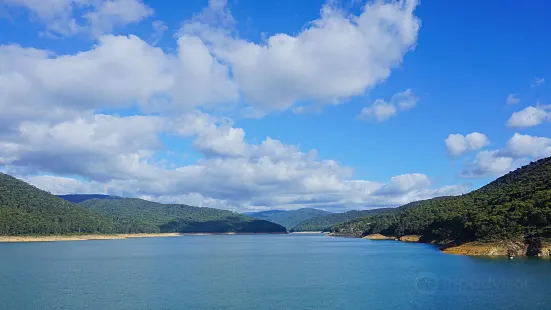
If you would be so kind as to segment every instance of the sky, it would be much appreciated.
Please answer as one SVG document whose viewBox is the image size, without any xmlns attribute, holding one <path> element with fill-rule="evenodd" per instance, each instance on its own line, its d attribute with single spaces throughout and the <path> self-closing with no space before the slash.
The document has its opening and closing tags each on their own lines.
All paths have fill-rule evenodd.
<svg viewBox="0 0 551 310">
<path fill-rule="evenodd" d="M 421 199 L 466 193 L 532 161 L 551 156 L 551 36 L 550 1 L 518 1 L 370 1 L 348 0 L 311 1 L 197 0 L 183 1 L 121 0 L 0 0 L 0 170 L 53 193 L 100 193 L 172 203 L 246 211 L 311 207 L 332 211 L 397 206 Z"/>
</svg>

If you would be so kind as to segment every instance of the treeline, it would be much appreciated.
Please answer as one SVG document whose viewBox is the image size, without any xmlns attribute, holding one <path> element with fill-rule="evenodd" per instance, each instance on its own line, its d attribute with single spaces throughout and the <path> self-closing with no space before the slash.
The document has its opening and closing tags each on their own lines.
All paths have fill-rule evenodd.
<svg viewBox="0 0 551 310">
<path fill-rule="evenodd" d="M 285 228 L 277 224 L 262 220 L 258 220 L 238 213 L 213 208 L 197 207 L 179 204 L 162 204 L 135 198 L 123 198 L 119 199 L 94 199 L 85 201 L 80 204 L 87 209 L 112 217 L 119 223 L 122 231 L 130 233 L 145 232 L 172 232 L 191 233 L 212 232 L 221 233 L 234 232 L 238 233 L 243 232 L 251 233 L 258 232 L 286 232 Z"/>
<path fill-rule="evenodd" d="M 464 242 L 476 240 L 502 240 L 523 238 L 528 239 L 549 238 L 551 230 L 551 158 L 545 158 L 512 172 L 477 190 L 465 195 L 453 197 L 442 197 L 413 203 L 397 208 L 395 212 L 387 214 L 368 216 L 333 226 L 332 231 L 343 234 L 364 235 L 376 233 L 399 237 L 405 235 L 422 235 L 422 241 L 443 243 L 454 242 Z"/>
<path fill-rule="evenodd" d="M 87 210 L 32 186 L 22 181 L 5 174 L 0 174 L 0 235 L 52 235 L 74 233 L 113 233 L 117 231 L 117 224 L 112 218 Z"/>
<path fill-rule="evenodd" d="M 219 233 L 234 232 L 263 233 L 286 232 L 285 228 L 277 224 L 262 220 L 257 220 L 244 215 L 229 211 L 210 208 L 204 208 L 173 204 L 162 204 L 139 199 L 110 197 L 106 196 L 99 199 L 88 199 L 79 204 L 75 204 L 46 192 L 8 175 L 0 173 L 0 235 L 49 235 L 82 234 L 141 233 L 176 232 L 206 232 Z M 77 198 L 72 195 L 68 199 L 81 199 L 94 197 L 87 194 Z"/>
</svg>

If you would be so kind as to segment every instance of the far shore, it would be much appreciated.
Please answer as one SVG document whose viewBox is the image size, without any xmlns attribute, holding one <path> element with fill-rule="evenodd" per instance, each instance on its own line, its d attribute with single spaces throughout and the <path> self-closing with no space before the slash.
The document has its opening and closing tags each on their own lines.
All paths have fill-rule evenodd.
<svg viewBox="0 0 551 310">
<path fill-rule="evenodd" d="M 244 235 L 267 234 L 286 234 L 284 233 L 236 233 L 231 232 L 227 233 L 148 233 L 126 234 L 97 234 L 75 235 L 61 235 L 39 236 L 0 236 L 0 243 L 34 242 L 45 242 L 68 241 L 104 240 L 115 240 L 122 239 L 143 238 L 169 237 L 192 236 L 226 235 Z"/>
<path fill-rule="evenodd" d="M 324 232 L 322 231 L 303 231 L 299 232 L 291 232 L 291 234 L 321 234 Z"/>
<path fill-rule="evenodd" d="M 176 233 L 143 233 L 139 234 L 105 234 L 71 235 L 43 236 L 0 236 L 0 242 L 43 242 L 66 241 L 74 241 L 97 240 L 129 239 L 134 238 L 142 238 L 165 237 L 172 237 L 181 236 L 184 234 Z"/>
</svg>

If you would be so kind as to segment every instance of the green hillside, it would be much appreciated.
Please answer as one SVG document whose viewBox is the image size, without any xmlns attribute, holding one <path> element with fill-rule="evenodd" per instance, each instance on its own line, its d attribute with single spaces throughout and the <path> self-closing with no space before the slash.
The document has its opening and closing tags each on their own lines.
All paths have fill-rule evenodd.
<svg viewBox="0 0 551 310">
<path fill-rule="evenodd" d="M 185 205 L 167 205 L 138 199 L 110 197 L 106 198 L 86 200 L 80 204 L 75 204 L 44 191 L 8 175 L 0 173 L 0 235 L 53 235 L 76 234 L 144 233 L 167 232 L 195 232 L 224 233 L 228 232 L 245 233 L 285 233 L 286 229 L 280 225 L 263 220 L 259 220 L 240 214 L 224 210 L 194 207 Z"/>
<path fill-rule="evenodd" d="M 285 228 L 277 224 L 267 221 L 254 219 L 250 217 L 230 211 L 211 208 L 197 207 L 175 204 L 162 204 L 135 198 L 122 198 L 120 199 L 93 199 L 85 201 L 79 204 L 89 210 L 114 218 L 119 224 L 122 232 L 164 232 L 199 233 L 203 232 L 222 233 L 232 232 L 241 233 L 259 233 L 286 232 Z"/>
<path fill-rule="evenodd" d="M 364 217 L 333 227 L 335 232 L 354 235 L 363 235 L 377 233 L 399 237 L 405 235 L 421 235 L 423 241 L 441 243 L 459 243 L 478 240 L 482 241 L 503 240 L 509 240 L 523 238 L 529 242 L 541 242 L 541 239 L 550 237 L 551 217 L 551 158 L 546 158 L 530 164 L 506 175 L 477 190 L 465 195 L 453 197 L 444 197 L 412 203 L 399 208 L 396 213 Z"/>
<path fill-rule="evenodd" d="M 111 233 L 116 232 L 116 223 L 111 218 L 92 212 L 37 188 L 11 176 L 0 173 L 0 235 L 51 235 L 77 233 Z"/>
<path fill-rule="evenodd" d="M 333 213 L 327 211 L 311 208 L 301 208 L 301 209 L 285 211 L 281 210 L 275 210 L 265 211 L 253 213 L 246 213 L 246 215 L 256 218 L 261 219 L 267 220 L 272 222 L 277 223 L 285 227 L 289 230 L 293 229 L 297 225 L 302 222 L 311 218 L 328 215 Z"/>
<path fill-rule="evenodd" d="M 380 209 L 365 210 L 357 211 L 359 210 L 354 210 L 342 213 L 334 213 L 328 214 L 324 216 L 316 217 L 305 220 L 301 222 L 297 225 L 293 227 L 292 231 L 300 232 L 301 231 L 328 231 L 332 226 L 336 224 L 345 222 L 357 218 L 365 216 L 383 213 L 390 212 L 394 210 L 393 208 L 382 208 Z"/>
</svg>

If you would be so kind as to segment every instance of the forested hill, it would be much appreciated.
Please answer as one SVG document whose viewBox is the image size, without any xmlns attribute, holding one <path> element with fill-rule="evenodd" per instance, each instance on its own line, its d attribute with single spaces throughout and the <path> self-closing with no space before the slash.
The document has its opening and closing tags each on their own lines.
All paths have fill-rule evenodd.
<svg viewBox="0 0 551 310">
<path fill-rule="evenodd" d="M 131 233 L 154 232 L 189 232 L 222 233 L 232 232 L 241 233 L 285 233 L 286 229 L 282 226 L 265 220 L 259 220 L 240 214 L 224 210 L 194 207 L 183 205 L 165 205 L 138 199 L 126 198 L 96 199 L 86 200 L 80 204 L 75 204 L 44 191 L 8 175 L 0 173 L 0 235 L 42 235 Z"/>
<path fill-rule="evenodd" d="M 303 221 L 291 229 L 294 231 L 299 232 L 302 231 L 328 231 L 332 226 L 336 224 L 345 222 L 357 218 L 370 215 L 391 212 L 396 209 L 390 208 L 379 208 L 381 209 L 361 210 L 354 210 L 342 213 L 333 213 L 318 217 L 311 218 Z"/>
<path fill-rule="evenodd" d="M 113 218 L 120 224 L 122 230 L 130 232 L 156 232 L 207 233 L 226 233 L 230 232 L 241 233 L 285 233 L 286 229 L 280 225 L 268 221 L 255 219 L 241 214 L 225 210 L 176 204 L 162 204 L 135 198 L 122 198 L 118 199 L 97 199 L 87 200 L 81 203 L 85 208 Z"/>
<path fill-rule="evenodd" d="M 422 241 L 444 243 L 459 243 L 478 240 L 486 241 L 495 240 L 510 240 L 523 238 L 528 241 L 542 239 L 551 237 L 551 158 L 546 158 L 530 164 L 499 178 L 478 190 L 461 196 L 437 198 L 414 203 L 398 208 L 396 213 L 385 215 L 363 217 L 334 227 L 335 232 L 347 234 L 362 235 L 377 233 L 399 237 L 405 235 L 422 235 Z"/>
<path fill-rule="evenodd" d="M 100 194 L 68 194 L 66 195 L 56 195 L 59 197 L 65 200 L 75 203 L 79 203 L 87 200 L 94 199 L 117 199 L 122 197 L 120 197 Z"/>
<path fill-rule="evenodd" d="M 293 229 L 297 225 L 302 222 L 308 219 L 321 216 L 332 214 L 331 212 L 326 211 L 318 209 L 310 208 L 301 208 L 301 209 L 285 211 L 283 210 L 274 210 L 251 213 L 244 213 L 247 215 L 255 218 L 267 220 L 272 222 L 277 223 L 285 227 L 289 230 Z"/>
<path fill-rule="evenodd" d="M 25 235 L 83 233 L 112 233 L 116 231 L 116 225 L 114 219 L 92 212 L 37 188 L 11 176 L 0 173 L 0 235 Z"/>
</svg>

